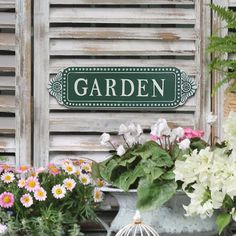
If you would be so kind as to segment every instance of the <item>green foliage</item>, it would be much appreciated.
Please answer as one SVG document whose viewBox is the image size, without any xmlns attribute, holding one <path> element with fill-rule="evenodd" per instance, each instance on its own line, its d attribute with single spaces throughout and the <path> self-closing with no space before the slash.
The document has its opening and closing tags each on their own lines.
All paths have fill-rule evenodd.
<svg viewBox="0 0 236 236">
<path fill-rule="evenodd" d="M 175 193 L 177 186 L 174 180 L 174 175 L 173 171 L 174 163 L 173 157 L 164 149 L 160 145 L 153 141 L 148 141 L 142 145 L 138 144 L 131 148 L 122 156 L 114 155 L 107 160 L 98 164 L 96 163 L 93 164 L 93 171 L 92 171 L 96 178 L 100 176 L 113 186 L 120 188 L 127 192 L 130 189 L 137 189 L 138 193 L 138 200 L 137 207 L 140 209 L 159 207 L 171 198 Z M 176 143 L 172 149 L 175 154 L 175 158 L 177 158 L 181 152 Z"/>
<path fill-rule="evenodd" d="M 228 213 L 222 213 L 218 215 L 216 220 L 216 224 L 218 229 L 219 235 L 221 234 L 226 227 L 230 224 L 231 220 L 231 215 Z"/>
<path fill-rule="evenodd" d="M 235 60 L 224 60 L 223 57 L 226 53 L 236 53 L 236 33 L 232 33 L 232 34 L 222 37 L 215 35 L 211 36 L 210 39 L 210 43 L 208 47 L 208 51 L 212 53 L 215 53 L 216 59 L 212 60 L 209 66 L 210 71 L 220 71 L 224 73 L 224 78 L 215 85 L 214 91 L 215 91 L 220 88 L 223 84 L 231 82 L 230 84 L 231 84 L 229 88 L 231 92 L 236 92 L 236 64 Z M 222 20 L 226 21 L 227 25 L 226 26 L 227 28 L 236 29 L 236 13 L 231 10 L 230 9 L 213 4 L 209 5 L 217 14 Z"/>
</svg>

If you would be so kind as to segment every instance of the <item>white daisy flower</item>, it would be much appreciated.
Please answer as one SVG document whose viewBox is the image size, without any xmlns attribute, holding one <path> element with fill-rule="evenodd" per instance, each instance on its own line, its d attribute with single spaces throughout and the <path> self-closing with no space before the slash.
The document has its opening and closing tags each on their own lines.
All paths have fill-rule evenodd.
<svg viewBox="0 0 236 236">
<path fill-rule="evenodd" d="M 15 179 L 15 178 L 14 174 L 10 172 L 5 172 L 7 173 L 3 173 L 1 176 L 1 180 L 5 183 L 12 183 Z"/>
<path fill-rule="evenodd" d="M 21 202 L 23 206 L 27 207 L 26 208 L 30 207 L 33 203 L 33 199 L 30 194 L 24 194 L 20 199 Z"/>
<path fill-rule="evenodd" d="M 71 191 L 75 188 L 76 184 L 75 180 L 70 178 L 68 178 L 63 181 L 63 185 L 67 190 Z"/>
<path fill-rule="evenodd" d="M 80 182 L 84 185 L 87 185 L 91 183 L 91 179 L 89 175 L 85 174 L 81 174 L 79 177 Z"/>
<path fill-rule="evenodd" d="M 55 185 L 52 189 L 52 192 L 53 196 L 57 199 L 61 199 L 65 197 L 66 191 L 65 187 L 63 185 L 57 184 L 59 185 Z"/>
</svg>

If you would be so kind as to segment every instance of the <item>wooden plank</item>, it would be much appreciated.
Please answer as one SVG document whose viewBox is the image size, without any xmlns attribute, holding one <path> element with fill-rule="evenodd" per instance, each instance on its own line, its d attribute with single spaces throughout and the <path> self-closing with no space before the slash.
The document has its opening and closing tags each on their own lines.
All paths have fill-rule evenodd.
<svg viewBox="0 0 236 236">
<path fill-rule="evenodd" d="M 0 28 L 15 28 L 15 13 L 11 13 L 1 12 L 0 17 Z"/>
<path fill-rule="evenodd" d="M 15 35 L 10 33 L 0 33 L 0 50 L 13 51 L 15 50 Z"/>
<path fill-rule="evenodd" d="M 63 0 L 50 0 L 50 4 L 59 4 L 66 5 L 64 4 L 71 5 L 87 5 L 91 4 L 96 5 L 105 5 L 103 4 L 112 5 L 118 5 L 116 4 L 122 5 L 141 4 L 150 5 L 154 4 L 155 5 L 159 5 L 163 4 L 168 5 L 166 4 L 177 5 L 192 5 L 194 4 L 194 0 L 125 0 L 127 1 L 121 0 L 67 0 L 66 2 Z"/>
<path fill-rule="evenodd" d="M 0 133 L 3 134 L 3 133 L 6 134 L 11 134 L 15 133 L 15 118 L 13 117 L 0 117 Z"/>
<path fill-rule="evenodd" d="M 130 122 L 139 123 L 145 129 L 150 129 L 150 126 L 154 124 L 159 118 L 166 118 L 169 122 L 178 126 L 194 126 L 193 120 L 194 116 L 193 114 L 179 113 L 171 113 L 143 112 L 95 112 L 88 112 L 68 113 L 50 113 L 50 131 L 53 132 L 117 132 L 121 123 L 125 123 Z"/>
<path fill-rule="evenodd" d="M 49 61 L 49 38 L 48 40 L 49 25 L 48 21 L 49 17 L 49 0 L 42 1 L 35 1 L 34 4 L 34 55 L 38 55 L 34 59 L 34 166 L 44 166 L 48 163 L 49 157 L 49 108 L 49 94 L 47 89 L 48 83 L 48 79 L 49 71 L 48 73 Z"/>
<path fill-rule="evenodd" d="M 100 162 L 104 160 L 105 159 L 109 158 L 111 154 L 108 152 L 96 152 L 90 151 L 88 152 L 64 152 L 66 153 L 60 152 L 51 152 L 50 155 L 50 162 L 56 163 L 60 163 L 61 160 L 70 159 L 80 159 L 80 158 L 84 159 L 93 160 L 97 162 Z"/>
<path fill-rule="evenodd" d="M 85 27 L 81 28 L 75 27 L 51 27 L 49 36 L 50 38 L 73 39 L 135 39 L 139 40 L 146 39 L 171 41 L 188 40 L 195 40 L 197 37 L 196 32 L 191 28 L 187 28 L 183 30 L 183 28 L 136 28 L 124 27 L 120 28 L 106 27 Z"/>
<path fill-rule="evenodd" d="M 167 59 L 114 59 L 110 58 L 106 59 L 76 59 L 72 58 L 68 59 L 61 59 L 55 58 L 57 59 L 51 59 L 50 62 L 50 72 L 51 74 L 55 74 L 57 73 L 64 68 L 71 66 L 77 66 L 88 67 L 93 66 L 97 67 L 104 66 L 147 66 L 153 67 L 160 66 L 166 67 L 164 66 L 171 66 L 175 65 L 179 69 L 183 70 L 190 75 L 195 75 L 200 72 L 196 70 L 196 64 L 194 60 L 189 60 Z"/>
<path fill-rule="evenodd" d="M 0 0 L 0 9 L 13 8 L 15 8 L 15 1 L 17 0 Z"/>
<path fill-rule="evenodd" d="M 106 23 L 141 24 L 195 24 L 195 13 L 193 9 L 169 8 L 91 8 L 85 7 L 83 8 L 51 8 L 50 13 L 50 23 Z"/>
<path fill-rule="evenodd" d="M 15 152 L 15 141 L 14 137 L 8 137 L 0 136 L 0 152 Z"/>
<path fill-rule="evenodd" d="M 15 56 L 13 55 L 0 55 L 0 72 L 14 72 L 15 70 Z"/>
<path fill-rule="evenodd" d="M 14 90 L 15 88 L 15 77 L 13 76 L 0 76 L 0 90 Z"/>
<path fill-rule="evenodd" d="M 16 65 L 17 63 L 16 72 L 16 132 L 16 164 L 19 165 L 31 164 L 31 152 L 32 148 L 31 135 L 31 112 L 31 48 L 31 0 L 22 0 L 20 1 L 16 1 L 17 20 L 16 23 Z"/>
<path fill-rule="evenodd" d="M 236 7 L 236 0 L 229 0 L 229 6 L 232 7 Z"/>
<path fill-rule="evenodd" d="M 196 99 L 195 97 L 191 97 L 191 98 L 187 100 L 186 104 L 183 106 L 181 106 L 175 109 L 175 111 L 192 111 L 192 112 L 196 111 Z M 64 106 L 60 105 L 54 97 L 50 96 L 50 110 L 52 111 L 57 110 L 64 111 L 62 110 L 67 111 L 69 110 Z M 74 110 L 76 110 L 75 108 Z"/>
<path fill-rule="evenodd" d="M 15 112 L 15 96 L 5 95 L 0 95 L 0 112 L 4 112 L 13 113 Z"/>
<path fill-rule="evenodd" d="M 50 55 L 74 55 L 85 56 L 89 55 L 94 56 L 94 55 L 107 56 L 115 55 L 116 56 L 146 56 L 144 55 L 153 56 L 165 55 L 172 56 L 170 55 L 193 56 L 195 53 L 195 46 L 194 41 L 176 42 L 168 42 L 158 41 L 144 40 L 140 41 L 134 40 L 51 40 L 50 47 Z"/>
</svg>

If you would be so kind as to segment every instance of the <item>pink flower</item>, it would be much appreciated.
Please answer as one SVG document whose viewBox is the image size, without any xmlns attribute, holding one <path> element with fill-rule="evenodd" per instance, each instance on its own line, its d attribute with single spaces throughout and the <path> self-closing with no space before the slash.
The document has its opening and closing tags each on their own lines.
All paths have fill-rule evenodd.
<svg viewBox="0 0 236 236">
<path fill-rule="evenodd" d="M 31 168 L 31 167 L 23 165 L 24 166 L 21 166 L 17 168 L 16 169 L 16 173 L 27 173 Z"/>
<path fill-rule="evenodd" d="M 190 139 L 195 138 L 199 138 L 203 137 L 204 133 L 202 130 L 194 130 L 191 128 L 184 128 L 184 138 Z"/>
<path fill-rule="evenodd" d="M 36 200 L 41 201 L 45 201 L 47 197 L 47 192 L 41 187 L 37 188 L 36 189 L 34 192 L 34 196 Z"/>
<path fill-rule="evenodd" d="M 150 134 L 150 140 L 155 141 L 157 141 L 159 138 L 157 136 Z"/>
<path fill-rule="evenodd" d="M 51 163 L 48 164 L 49 173 L 55 176 L 59 174 L 60 174 L 60 170 L 57 168 L 55 164 Z"/>
<path fill-rule="evenodd" d="M 3 192 L 0 196 L 0 206 L 4 208 L 9 208 L 13 206 L 14 204 L 14 195 L 12 193 L 8 192 Z"/>
<path fill-rule="evenodd" d="M 23 206 L 27 207 L 26 208 L 30 207 L 33 203 L 33 199 L 30 194 L 24 194 L 20 199 L 21 202 Z"/>
<path fill-rule="evenodd" d="M 25 187 L 29 192 L 33 192 L 34 190 L 40 186 L 38 179 L 36 177 L 32 177 L 32 176 L 28 178 L 25 183 Z"/>
</svg>

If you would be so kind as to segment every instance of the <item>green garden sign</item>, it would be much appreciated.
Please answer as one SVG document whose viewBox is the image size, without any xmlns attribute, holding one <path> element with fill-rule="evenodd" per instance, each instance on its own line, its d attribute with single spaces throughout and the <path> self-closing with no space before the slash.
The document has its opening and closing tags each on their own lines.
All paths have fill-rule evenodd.
<svg viewBox="0 0 236 236">
<path fill-rule="evenodd" d="M 69 108 L 84 109 L 114 109 L 119 110 L 126 109 L 130 110 L 139 109 L 172 109 L 177 107 L 183 105 L 190 96 L 193 96 L 197 88 L 197 84 L 192 78 L 188 77 L 186 73 L 174 67 L 68 67 L 57 74 L 55 78 L 50 81 L 49 86 L 49 93 L 56 98 L 59 104 L 63 105 Z"/>
</svg>

